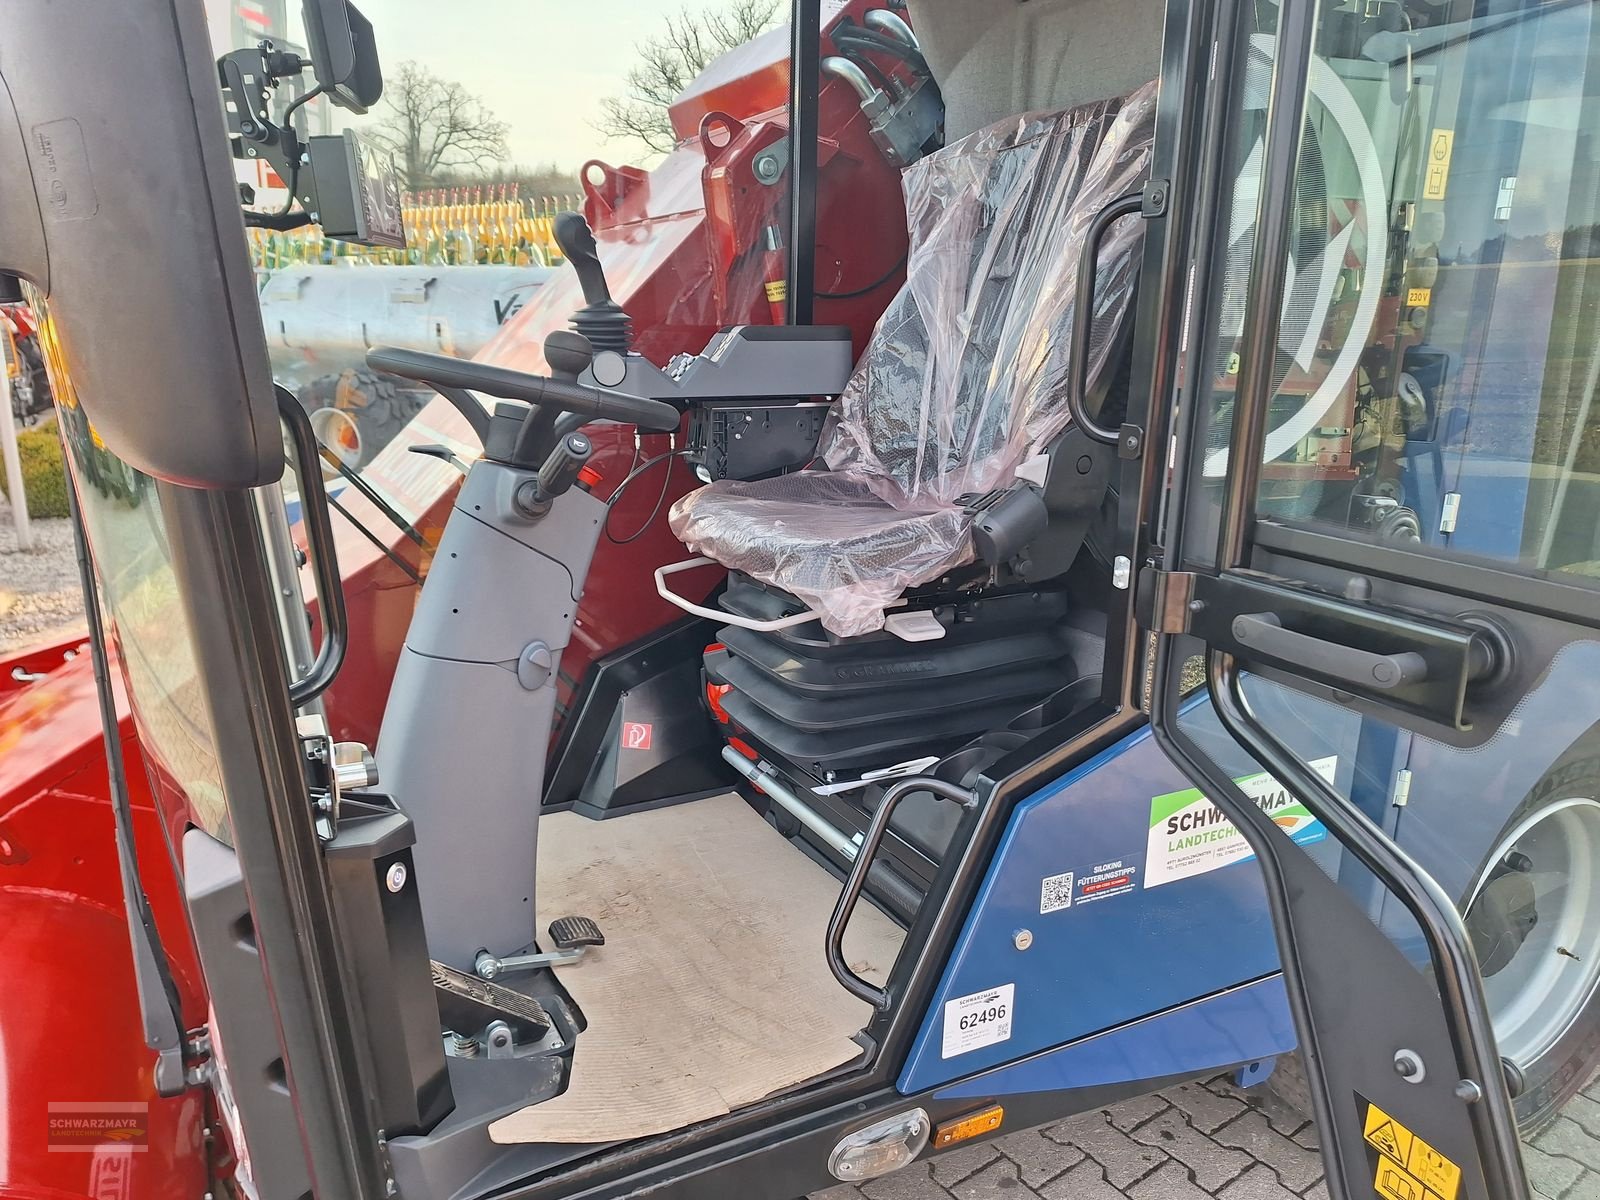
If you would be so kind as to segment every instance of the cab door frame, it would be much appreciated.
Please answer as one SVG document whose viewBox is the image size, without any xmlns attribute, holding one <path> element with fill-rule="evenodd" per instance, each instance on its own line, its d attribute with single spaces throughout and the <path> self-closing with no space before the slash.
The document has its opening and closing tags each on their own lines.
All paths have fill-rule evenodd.
<svg viewBox="0 0 1600 1200">
<path fill-rule="evenodd" d="M 1292 753 L 1252 708 L 1243 683 L 1249 674 L 1359 710 L 1363 715 L 1461 747 L 1483 745 L 1526 693 L 1560 639 L 1600 629 L 1595 591 L 1552 575 L 1459 555 L 1447 557 L 1260 516 L 1256 504 L 1283 302 L 1302 128 L 1319 14 L 1315 0 L 1284 0 L 1278 21 L 1229 455 L 1221 483 L 1204 477 L 1205 381 L 1227 247 L 1226 213 L 1196 211 L 1194 284 L 1184 333 L 1186 394 L 1169 393 L 1178 414 L 1171 495 L 1138 579 L 1140 620 L 1151 648 L 1147 692 L 1154 732 L 1169 756 L 1227 813 L 1248 840 L 1264 872 L 1334 1197 L 1366 1195 L 1372 1179 L 1358 1100 L 1402 1110 L 1461 1166 L 1467 1195 L 1527 1196 L 1516 1125 L 1473 950 L 1452 897 L 1351 803 Z M 1312 812 L 1420 927 L 1431 959 L 1431 979 L 1404 956 L 1366 910 L 1250 802 L 1183 726 L 1178 706 L 1184 663 L 1203 652 L 1210 700 L 1228 733 Z M 1235 111 L 1227 95 L 1241 86 L 1247 31 L 1231 28 L 1238 6 L 1222 4 L 1212 74 L 1219 82 L 1207 124 L 1224 147 Z M 1414 654 L 1437 689 L 1362 685 L 1352 667 L 1386 672 L 1395 665 L 1372 651 L 1375 639 Z M 1279 611 L 1291 633 L 1300 605 L 1327 609 L 1313 624 L 1324 636 L 1256 637 Z M 1361 962 L 1369 1005 L 1342 1013 L 1333 1002 L 1353 962 Z M 1201 517 L 1209 488 L 1220 493 L 1220 519 L 1214 527 Z M 1190 177 L 1198 192 L 1218 181 Z M 1384 1013 L 1385 1027 L 1373 1030 L 1373 1012 Z"/>
</svg>

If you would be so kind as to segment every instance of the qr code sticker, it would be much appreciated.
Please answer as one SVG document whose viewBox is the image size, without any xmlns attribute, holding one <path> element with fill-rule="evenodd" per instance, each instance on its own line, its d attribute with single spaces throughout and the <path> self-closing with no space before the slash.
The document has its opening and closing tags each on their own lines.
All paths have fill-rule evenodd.
<svg viewBox="0 0 1600 1200">
<path fill-rule="evenodd" d="M 1068 908 L 1072 905 L 1074 878 L 1074 872 L 1067 872 L 1043 878 L 1042 882 L 1040 908 L 1040 913 L 1045 914 Z"/>
</svg>

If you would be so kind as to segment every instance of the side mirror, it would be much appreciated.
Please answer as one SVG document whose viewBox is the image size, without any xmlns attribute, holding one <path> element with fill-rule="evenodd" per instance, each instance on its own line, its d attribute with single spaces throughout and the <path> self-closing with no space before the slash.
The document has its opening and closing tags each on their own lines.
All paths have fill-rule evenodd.
<svg viewBox="0 0 1600 1200">
<path fill-rule="evenodd" d="M 248 488 L 275 481 L 282 473 L 282 453 L 266 343 L 238 204 L 238 191 L 201 0 L 127 0 L 88 9 L 51 0 L 0 0 L 0 270 L 22 276 L 48 301 L 47 321 L 74 391 L 103 445 L 129 466 L 156 478 L 196 488 Z"/>
<path fill-rule="evenodd" d="M 303 0 L 303 16 L 315 80 L 333 103 L 356 113 L 365 113 L 382 97 L 383 83 L 372 24 L 348 0 Z"/>
</svg>

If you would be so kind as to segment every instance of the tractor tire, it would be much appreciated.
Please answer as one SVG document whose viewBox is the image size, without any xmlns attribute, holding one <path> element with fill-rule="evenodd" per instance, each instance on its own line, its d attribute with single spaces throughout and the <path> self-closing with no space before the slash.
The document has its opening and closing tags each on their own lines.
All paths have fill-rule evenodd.
<svg viewBox="0 0 1600 1200">
<path fill-rule="evenodd" d="M 1464 906 L 1469 934 L 1477 951 L 1501 1052 L 1519 1071 L 1522 1085 L 1513 1103 L 1524 1137 L 1553 1121 L 1563 1107 L 1600 1069 L 1600 740 L 1593 733 L 1555 763 L 1512 814 L 1476 873 Z"/>
<path fill-rule="evenodd" d="M 321 376 L 299 388 L 298 398 L 312 419 L 318 438 L 353 470 L 366 466 L 410 422 L 427 402 L 431 393 L 404 387 L 396 379 L 362 368 L 349 368 L 336 375 Z"/>
</svg>

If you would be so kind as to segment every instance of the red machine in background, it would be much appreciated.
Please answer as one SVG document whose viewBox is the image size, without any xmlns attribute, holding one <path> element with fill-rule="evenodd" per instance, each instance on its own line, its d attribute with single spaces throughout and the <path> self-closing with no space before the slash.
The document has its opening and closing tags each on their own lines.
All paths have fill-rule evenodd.
<svg viewBox="0 0 1600 1200">
<path fill-rule="evenodd" d="M 135 1200 L 199 1196 L 215 1173 L 199 1090 L 168 1100 L 156 1096 L 138 1023 L 99 715 L 90 661 L 73 640 L 0 656 L 0 942 L 8 967 L 0 987 L 0 1093 L 0 1195 L 7 1197 L 115 1196 Z M 779 28 L 714 61 L 670 109 L 679 144 L 650 172 L 591 161 L 583 167 L 584 214 L 594 230 L 611 295 L 631 317 L 634 349 L 659 366 L 704 346 L 724 325 L 775 323 L 784 314 L 788 176 L 788 40 Z M 462 474 L 449 455 L 476 453 L 460 416 L 435 400 L 351 480 L 331 479 L 329 488 L 346 519 L 334 519 L 352 637 L 344 669 L 325 700 L 333 736 L 373 743 L 421 580 Z M 866 100 L 846 54 L 821 75 L 815 244 L 815 322 L 848 326 L 857 353 L 903 277 L 907 239 L 898 170 L 916 151 Z M 557 740 L 598 663 L 671 624 L 678 615 L 650 586 L 653 570 L 683 553 L 666 526 L 666 508 L 697 482 L 678 454 L 687 434 L 638 436 L 630 426 L 590 428 L 595 450 L 587 477 L 596 495 L 614 499 L 563 661 Z M 135 730 L 124 707 L 120 723 L 138 845 L 153 909 L 175 971 L 186 1022 L 204 1024 L 207 1005 L 171 862 L 173 831 L 160 828 Z M 546 371 L 541 344 L 585 302 L 576 275 L 564 271 L 540 290 L 476 357 L 526 371 Z M 51 1143 L 53 1113 L 97 1105 L 127 1105 L 128 1136 L 142 1152 L 55 1153 Z M 926 112 L 938 97 L 929 80 L 910 78 L 891 56 L 878 67 L 886 90 L 910 99 L 922 88 L 917 143 L 937 144 Z M 860 0 L 825 6 L 824 33 L 866 22 L 873 5 Z"/>
<path fill-rule="evenodd" d="M 12 417 L 26 423 L 48 410 L 53 402 L 38 343 L 38 322 L 26 303 L 14 302 L 0 291 L 0 367 L 10 376 Z"/>
<path fill-rule="evenodd" d="M 714 61 L 669 110 L 679 145 L 650 171 L 590 161 L 581 170 L 585 216 L 595 235 L 611 296 L 631 318 L 634 350 L 663 368 L 679 353 L 699 351 L 723 326 L 772 323 L 786 291 L 782 237 L 788 227 L 788 41 L 780 27 Z M 462 420 L 443 400 L 430 403 L 361 473 L 414 526 L 422 541 L 400 533 L 375 504 L 346 492 L 338 497 L 361 524 L 387 542 L 386 553 L 347 522 L 335 526 L 353 633 L 347 664 L 329 696 L 334 736 L 373 742 L 418 582 L 390 554 L 421 575 L 461 473 L 444 461 L 413 453 L 411 447 L 435 443 L 475 451 Z M 897 158 L 883 148 L 857 91 L 845 77 L 824 72 L 819 97 L 815 323 L 849 326 L 857 354 L 904 276 L 907 237 Z M 698 483 L 682 458 L 669 457 L 632 480 L 609 514 L 562 666 L 563 714 L 595 661 L 671 623 L 682 615 L 657 596 L 650 578 L 655 568 L 682 555 L 664 519 L 671 503 Z M 564 270 L 540 288 L 475 358 L 524 371 L 546 372 L 543 341 L 586 303 L 577 274 Z M 654 433 L 638 439 L 631 426 L 592 427 L 594 493 L 608 499 L 639 465 L 672 452 L 674 439 Z M 865 0 L 837 4 L 823 32 L 862 22 L 874 6 Z M 710 591 L 718 577 L 706 571 L 696 583 Z"/>
</svg>

